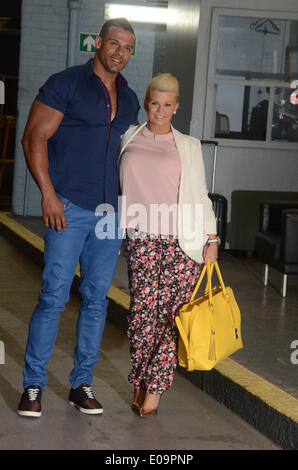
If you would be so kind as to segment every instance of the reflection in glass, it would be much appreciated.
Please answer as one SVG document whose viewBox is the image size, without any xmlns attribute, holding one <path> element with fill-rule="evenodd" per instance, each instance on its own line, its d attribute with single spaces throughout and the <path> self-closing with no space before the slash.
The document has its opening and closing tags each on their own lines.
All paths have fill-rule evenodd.
<svg viewBox="0 0 298 470">
<path fill-rule="evenodd" d="M 289 88 L 288 82 L 298 78 L 298 67 L 296 60 L 298 49 L 298 21 L 261 18 L 253 18 L 230 16 L 220 16 L 216 61 L 216 77 L 214 81 L 216 90 L 216 106 L 214 118 L 215 128 L 213 137 L 221 138 L 267 141 L 274 140 L 294 142 L 298 141 L 298 105 L 290 103 L 289 97 L 293 90 Z M 276 80 L 285 84 L 278 89 Z M 270 99 L 270 89 L 272 94 L 273 103 Z"/>
<path fill-rule="evenodd" d="M 298 21 L 284 20 L 261 18 L 249 18 L 229 16 L 221 16 L 219 22 L 219 31 L 216 66 L 216 76 L 234 77 L 237 76 L 243 79 L 262 78 L 271 78 L 283 80 L 287 80 L 288 72 L 286 65 L 288 61 L 289 47 L 298 43 Z"/>
<path fill-rule="evenodd" d="M 215 131 L 214 137 L 223 138 L 266 141 L 266 136 L 269 100 L 270 87 L 263 87 L 220 84 L 217 85 L 216 106 Z M 298 106 L 291 103 L 289 98 L 293 90 L 289 88 L 275 88 L 270 139 L 294 142 L 298 141 Z"/>
<path fill-rule="evenodd" d="M 291 94 L 294 90 L 287 88 L 283 88 L 281 89 L 275 89 L 280 91 L 276 93 L 275 98 L 274 109 L 277 109 L 277 113 L 278 117 L 273 119 L 272 126 L 272 140 L 282 140 L 292 142 L 298 142 L 298 106 L 291 103 L 289 99 Z"/>
<path fill-rule="evenodd" d="M 258 87 L 239 85 L 217 84 L 216 107 L 216 116 L 215 137 L 235 139 L 256 140 L 266 140 L 266 132 L 268 109 L 269 93 L 269 89 Z"/>
</svg>

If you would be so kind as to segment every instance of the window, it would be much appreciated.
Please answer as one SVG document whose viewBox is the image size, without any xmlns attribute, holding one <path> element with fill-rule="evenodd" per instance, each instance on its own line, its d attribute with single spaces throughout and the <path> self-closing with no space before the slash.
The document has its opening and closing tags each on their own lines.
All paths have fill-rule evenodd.
<svg viewBox="0 0 298 470">
<path fill-rule="evenodd" d="M 207 97 L 207 116 L 205 130 L 205 137 L 240 140 L 269 141 L 298 142 L 298 106 L 291 103 L 289 99 L 292 92 L 290 85 L 298 76 L 298 18 L 292 19 L 269 16 L 259 17 L 250 13 L 242 17 L 235 10 L 227 15 L 227 10 L 217 9 L 213 17 L 208 78 L 209 83 Z"/>
</svg>

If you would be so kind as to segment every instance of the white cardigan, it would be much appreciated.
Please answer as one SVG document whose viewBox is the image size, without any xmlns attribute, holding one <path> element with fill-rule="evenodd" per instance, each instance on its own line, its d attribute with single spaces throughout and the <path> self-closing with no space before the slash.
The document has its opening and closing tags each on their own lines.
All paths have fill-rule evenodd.
<svg viewBox="0 0 298 470">
<path fill-rule="evenodd" d="M 195 261 L 199 263 L 203 263 L 203 248 L 209 234 L 216 234 L 216 221 L 211 202 L 208 196 L 208 191 L 206 186 L 205 171 L 200 141 L 193 137 L 183 134 L 172 127 L 173 136 L 177 150 L 181 159 L 181 172 L 178 199 L 178 237 L 179 245 L 184 252 Z M 127 145 L 134 137 L 146 124 L 130 127 L 121 139 L 118 166 L 122 155 Z"/>
</svg>

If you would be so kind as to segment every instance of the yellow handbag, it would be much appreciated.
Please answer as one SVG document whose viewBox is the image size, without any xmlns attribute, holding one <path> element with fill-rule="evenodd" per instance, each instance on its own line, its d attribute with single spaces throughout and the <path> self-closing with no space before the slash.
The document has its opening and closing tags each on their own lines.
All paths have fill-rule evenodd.
<svg viewBox="0 0 298 470">
<path fill-rule="evenodd" d="M 189 303 L 183 305 L 175 319 L 176 324 L 179 331 L 178 348 L 178 361 L 179 365 L 189 371 L 196 370 L 211 370 L 216 364 L 243 347 L 241 332 L 241 315 L 231 287 L 225 287 L 217 261 L 211 265 L 209 260 L 202 271 Z M 207 273 L 207 283 L 205 293 L 203 296 L 195 300 L 196 294 L 206 273 Z M 211 282 L 214 266 L 221 286 L 212 287 Z"/>
</svg>

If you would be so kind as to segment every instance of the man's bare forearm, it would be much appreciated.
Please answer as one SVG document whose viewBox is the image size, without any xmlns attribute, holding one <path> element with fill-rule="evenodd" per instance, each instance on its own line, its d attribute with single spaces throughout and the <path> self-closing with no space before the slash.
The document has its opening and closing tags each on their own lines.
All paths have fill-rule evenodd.
<svg viewBox="0 0 298 470">
<path fill-rule="evenodd" d="M 63 206 L 57 196 L 49 175 L 48 166 L 48 158 L 46 142 L 43 138 L 25 133 L 25 134 L 22 140 L 23 149 L 28 167 L 33 177 L 40 189 L 42 196 L 42 213 L 46 227 L 56 228 L 59 231 L 66 226 L 66 220 L 64 215 Z"/>
<path fill-rule="evenodd" d="M 46 141 L 41 137 L 37 137 L 30 134 L 25 134 L 22 140 L 22 144 L 28 168 L 39 188 L 43 197 L 50 197 L 54 195 L 55 191 L 49 175 L 48 167 L 49 167 L 48 161 L 48 157 Z"/>
<path fill-rule="evenodd" d="M 52 195 L 55 193 L 48 171 L 49 165 L 47 147 L 47 141 L 51 138 L 58 128 L 63 118 L 63 114 L 60 112 L 47 106 L 35 100 L 31 108 L 22 139 L 22 144 L 27 164 L 32 175 L 39 187 L 43 196 Z"/>
<path fill-rule="evenodd" d="M 32 105 L 22 140 L 22 144 L 27 164 L 30 171 L 33 177 L 40 189 L 42 196 L 42 211 L 45 224 L 48 227 L 55 228 L 59 231 L 66 226 L 66 222 L 63 205 L 57 196 L 53 185 L 49 175 L 49 165 L 47 147 L 47 140 L 51 138 L 58 128 L 63 117 L 62 113 L 36 101 Z"/>
</svg>

